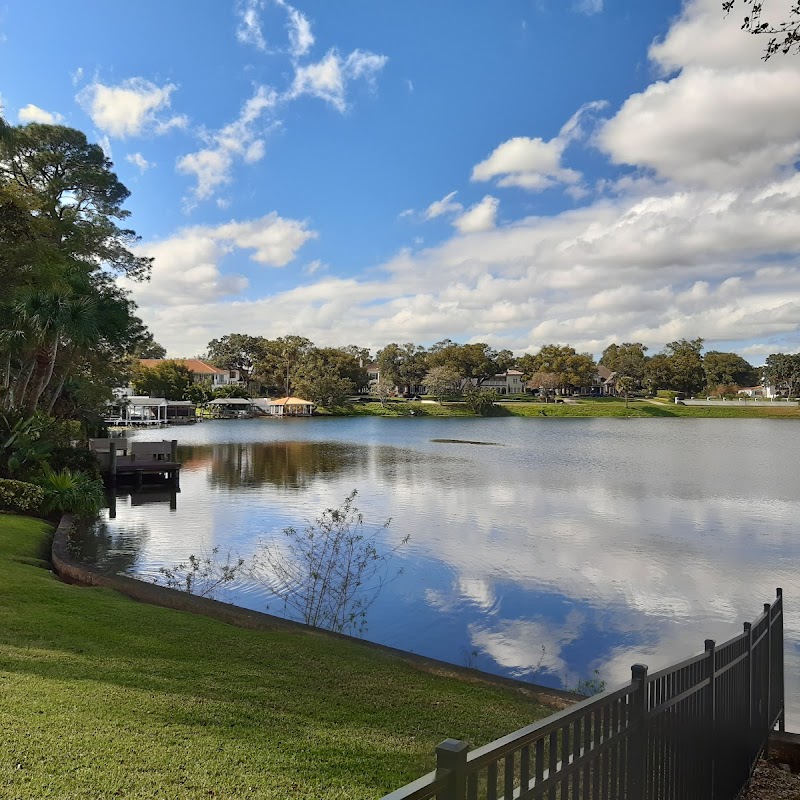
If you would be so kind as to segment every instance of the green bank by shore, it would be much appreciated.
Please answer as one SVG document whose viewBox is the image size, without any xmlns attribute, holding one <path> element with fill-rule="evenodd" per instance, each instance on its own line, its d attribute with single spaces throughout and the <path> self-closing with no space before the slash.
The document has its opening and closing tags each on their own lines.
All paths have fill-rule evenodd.
<svg viewBox="0 0 800 800">
<path fill-rule="evenodd" d="M 40 520 L 0 514 L 0 796 L 21 800 L 105 798 L 376 798 L 434 768 L 433 748 L 448 735 L 480 745 L 553 712 L 528 692 L 423 669 L 370 647 L 308 630 L 258 632 L 236 628 L 201 616 L 136 603 L 110 590 L 66 585 L 51 572 L 48 557 L 52 528 Z"/>
<path fill-rule="evenodd" d="M 549 403 L 517 401 L 502 401 L 495 405 L 494 416 L 532 417 L 541 419 L 571 417 L 690 418 L 777 418 L 800 419 L 800 406 L 796 403 L 777 402 L 768 406 L 758 406 L 731 401 L 727 406 L 691 406 L 653 400 L 631 399 L 627 405 L 624 400 L 616 398 L 610 399 L 599 398 L 595 399 L 577 399 L 573 402 Z M 405 401 L 392 401 L 383 406 L 378 402 L 360 403 L 329 409 L 320 409 L 321 415 L 342 416 L 376 416 L 399 417 L 407 416 L 466 417 L 478 416 L 463 402 L 436 403 Z"/>
</svg>

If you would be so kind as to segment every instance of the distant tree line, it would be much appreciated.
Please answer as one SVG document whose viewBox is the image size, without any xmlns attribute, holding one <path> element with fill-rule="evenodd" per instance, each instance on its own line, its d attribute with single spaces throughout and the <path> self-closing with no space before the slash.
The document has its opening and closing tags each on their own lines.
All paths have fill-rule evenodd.
<svg viewBox="0 0 800 800">
<path fill-rule="evenodd" d="M 482 388 L 486 381 L 513 368 L 520 371 L 529 389 L 564 394 L 585 390 L 595 384 L 599 364 L 614 373 L 614 384 L 619 394 L 641 391 L 671 390 L 688 394 L 727 395 L 766 379 L 792 396 L 800 394 L 800 355 L 771 354 L 762 371 L 734 352 L 703 351 L 703 338 L 675 340 L 651 356 L 642 342 L 613 343 L 604 350 L 599 360 L 568 345 L 546 344 L 535 354 L 516 356 L 508 349 L 497 350 L 484 343 L 459 343 L 446 339 L 427 347 L 413 343 L 390 343 L 373 354 L 369 349 L 355 345 L 340 348 L 320 347 L 302 336 L 288 336 L 270 339 L 242 334 L 230 334 L 209 342 L 206 358 L 218 367 L 237 371 L 253 391 L 271 394 L 296 394 L 323 405 L 337 405 L 347 397 L 367 389 L 383 399 L 393 393 L 412 394 L 424 386 L 428 393 L 437 397 L 465 396 Z M 381 379 L 370 386 L 367 366 L 375 363 Z"/>
</svg>

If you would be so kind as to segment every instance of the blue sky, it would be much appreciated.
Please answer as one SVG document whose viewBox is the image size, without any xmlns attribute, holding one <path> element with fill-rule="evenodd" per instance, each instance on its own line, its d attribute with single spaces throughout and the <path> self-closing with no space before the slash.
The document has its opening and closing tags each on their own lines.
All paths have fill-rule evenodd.
<svg viewBox="0 0 800 800">
<path fill-rule="evenodd" d="M 319 344 L 381 346 L 391 341 L 485 341 L 522 353 L 556 341 L 598 354 L 612 341 L 641 340 L 653 350 L 680 336 L 704 336 L 709 348 L 734 349 L 758 363 L 770 352 L 800 349 L 800 283 L 798 279 L 800 118 L 795 111 L 800 83 L 800 58 L 759 59 L 764 43 L 739 31 L 739 19 L 722 17 L 717 0 L 634 2 L 627 0 L 380 1 L 376 0 L 237 0 L 208 3 L 63 4 L 33 0 L 0 8 L 0 93 L 6 118 L 15 123 L 58 121 L 81 129 L 103 146 L 132 195 L 128 204 L 143 252 L 156 258 L 151 282 L 142 286 L 123 281 L 139 304 L 141 315 L 172 355 L 199 355 L 210 339 L 233 331 L 265 335 L 304 334 Z"/>
</svg>

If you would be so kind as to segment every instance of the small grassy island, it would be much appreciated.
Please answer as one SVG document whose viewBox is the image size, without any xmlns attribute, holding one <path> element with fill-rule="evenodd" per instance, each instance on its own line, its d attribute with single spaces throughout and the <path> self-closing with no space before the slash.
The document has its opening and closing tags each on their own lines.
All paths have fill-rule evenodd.
<svg viewBox="0 0 800 800">
<path fill-rule="evenodd" d="M 462 737 L 477 746 L 553 712 L 527 692 L 427 671 L 370 647 L 309 630 L 249 631 L 191 614 L 140 604 L 109 590 L 66 585 L 51 572 L 48 559 L 51 527 L 41 520 L 1 514 L 0 533 L 0 798 L 75 800 L 86 798 L 376 798 L 432 769 L 434 747 L 447 736 Z"/>
</svg>

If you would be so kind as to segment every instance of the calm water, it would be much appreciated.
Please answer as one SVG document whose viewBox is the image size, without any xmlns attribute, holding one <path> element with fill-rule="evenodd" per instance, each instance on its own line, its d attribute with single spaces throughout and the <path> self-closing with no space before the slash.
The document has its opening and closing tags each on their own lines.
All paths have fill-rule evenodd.
<svg viewBox="0 0 800 800">
<path fill-rule="evenodd" d="M 782 420 L 494 419 L 344 419 L 220 421 L 136 435 L 139 439 L 178 436 L 183 467 L 180 492 L 170 508 L 168 492 L 118 497 L 116 519 L 104 515 L 93 554 L 110 568 L 153 577 L 160 568 L 212 547 L 249 557 L 260 540 L 276 536 L 288 525 L 299 526 L 358 488 L 358 507 L 375 528 L 390 517 L 387 544 L 412 535 L 396 564 L 404 573 L 385 588 L 370 612 L 366 638 L 451 662 L 561 687 L 598 673 L 609 685 L 629 681 L 631 664 L 644 661 L 654 670 L 702 650 L 705 637 L 722 641 L 738 633 L 782 585 L 786 597 L 787 695 L 792 719 L 800 720 L 800 552 L 797 454 L 800 450 L 800 424 Z M 282 607 L 261 584 L 242 583 L 220 598 L 255 609 L 281 612 Z M 494 443 L 490 446 L 436 442 L 432 439 L 463 439 Z"/>
</svg>

